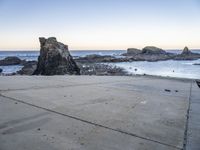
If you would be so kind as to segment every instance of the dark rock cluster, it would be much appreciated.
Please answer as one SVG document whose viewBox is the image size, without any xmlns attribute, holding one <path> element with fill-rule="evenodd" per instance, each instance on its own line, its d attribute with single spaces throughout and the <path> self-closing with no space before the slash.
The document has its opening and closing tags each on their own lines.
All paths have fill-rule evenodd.
<svg viewBox="0 0 200 150">
<path fill-rule="evenodd" d="M 127 71 L 126 71 L 123 69 L 119 67 L 107 65 L 106 64 L 92 63 L 88 63 L 84 64 L 79 64 L 80 69 L 81 71 L 81 75 L 90 75 L 105 76 L 119 76 L 128 75 Z"/>
</svg>

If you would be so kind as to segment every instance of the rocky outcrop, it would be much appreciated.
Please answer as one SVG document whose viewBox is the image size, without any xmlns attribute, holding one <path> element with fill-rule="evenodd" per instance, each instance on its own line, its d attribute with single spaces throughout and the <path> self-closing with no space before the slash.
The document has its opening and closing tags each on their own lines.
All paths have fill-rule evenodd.
<svg viewBox="0 0 200 150">
<path fill-rule="evenodd" d="M 195 63 L 192 65 L 200 65 L 200 63 Z"/>
<path fill-rule="evenodd" d="M 112 56 L 108 56 L 94 55 L 89 55 L 84 57 L 76 58 L 76 61 L 82 63 L 94 63 L 113 62 L 113 63 L 116 62 L 124 62 L 141 61 L 148 61 L 152 62 L 157 61 L 161 61 L 173 59 L 175 56 L 175 55 L 170 53 L 160 54 L 154 54 L 138 53 L 140 54 L 132 55 L 128 55 L 125 57 L 121 57 L 117 58 Z"/>
<path fill-rule="evenodd" d="M 0 66 L 5 66 L 14 65 L 18 65 L 23 63 L 25 61 L 23 61 L 17 57 L 6 57 L 5 59 L 1 60 L 0 61 Z"/>
<path fill-rule="evenodd" d="M 59 42 L 57 42 L 56 38 L 52 37 L 47 39 L 43 38 L 39 38 L 41 48 L 40 51 L 40 56 L 38 57 L 38 61 L 37 68 L 34 72 L 33 74 L 36 75 L 61 75 L 68 74 L 73 75 L 78 75 L 80 74 L 80 70 L 70 54 L 68 48 L 68 46 L 63 44 Z"/>
<path fill-rule="evenodd" d="M 133 57 L 132 60 L 143 61 L 155 62 L 156 61 L 163 61 L 173 59 L 174 55 L 173 54 L 169 54 L 167 53 L 165 54 L 153 54 L 155 55 L 151 54 L 140 54 Z"/>
<path fill-rule="evenodd" d="M 152 46 L 148 46 L 142 49 L 142 54 L 155 55 L 161 54 L 165 54 L 167 53 L 163 50 L 159 48 Z"/>
<path fill-rule="evenodd" d="M 189 47 L 185 47 L 182 52 L 182 53 L 178 55 L 173 59 L 178 60 L 193 60 L 200 59 L 200 54 L 191 52 L 188 48 Z"/>
<path fill-rule="evenodd" d="M 86 63 L 91 63 L 106 62 L 114 62 L 116 59 L 116 57 L 110 56 L 109 55 L 105 56 L 94 54 L 90 55 L 88 55 L 84 57 L 80 57 L 75 59 L 77 62 Z"/>
</svg>

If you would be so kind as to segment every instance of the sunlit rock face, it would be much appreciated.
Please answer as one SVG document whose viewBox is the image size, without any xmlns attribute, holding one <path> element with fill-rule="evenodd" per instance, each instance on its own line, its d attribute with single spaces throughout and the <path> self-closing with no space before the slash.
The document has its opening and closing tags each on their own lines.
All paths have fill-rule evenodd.
<svg viewBox="0 0 200 150">
<path fill-rule="evenodd" d="M 33 74 L 36 75 L 62 75 L 67 74 L 74 75 L 78 75 L 80 74 L 80 70 L 70 54 L 69 49 L 68 51 L 68 46 L 62 43 L 58 42 L 57 41 L 55 37 L 51 37 L 47 39 L 46 39 L 42 37 L 40 38 L 39 39 L 41 48 L 40 49 L 40 56 L 38 57 L 38 61 L 37 68 L 34 72 Z"/>
</svg>

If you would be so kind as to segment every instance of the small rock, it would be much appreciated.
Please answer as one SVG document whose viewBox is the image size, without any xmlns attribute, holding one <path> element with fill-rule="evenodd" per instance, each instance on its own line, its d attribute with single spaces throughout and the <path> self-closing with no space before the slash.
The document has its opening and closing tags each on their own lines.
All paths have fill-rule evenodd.
<svg viewBox="0 0 200 150">
<path fill-rule="evenodd" d="M 42 129 L 39 128 L 36 130 L 40 131 Z"/>
<path fill-rule="evenodd" d="M 200 65 L 200 63 L 195 63 L 192 65 Z"/>
<path fill-rule="evenodd" d="M 2 71 L 4 70 L 0 68 L 0 73 L 4 72 Z"/>
<path fill-rule="evenodd" d="M 167 92 L 171 92 L 171 90 L 167 89 L 164 90 Z"/>
</svg>

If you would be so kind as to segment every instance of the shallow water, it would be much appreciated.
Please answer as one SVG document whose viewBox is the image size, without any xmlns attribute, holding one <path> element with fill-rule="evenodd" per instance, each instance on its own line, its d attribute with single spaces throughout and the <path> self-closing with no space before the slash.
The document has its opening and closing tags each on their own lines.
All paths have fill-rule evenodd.
<svg viewBox="0 0 200 150">
<path fill-rule="evenodd" d="M 2 67 L 3 71 L 2 73 L 5 74 L 9 74 L 14 73 L 22 69 L 23 66 L 19 65 L 14 65 L 10 66 L 0 66 L 1 69 Z"/>
<path fill-rule="evenodd" d="M 200 58 L 199 60 L 189 61 L 180 61 L 170 60 L 166 61 L 150 62 L 143 61 L 139 62 L 130 62 L 114 63 L 110 63 L 110 65 L 113 65 L 124 68 L 127 71 L 131 74 L 141 74 L 139 75 L 145 74 L 152 75 L 165 76 L 176 77 L 185 78 L 200 79 L 200 65 L 192 65 L 195 63 L 200 63 Z"/>
</svg>

